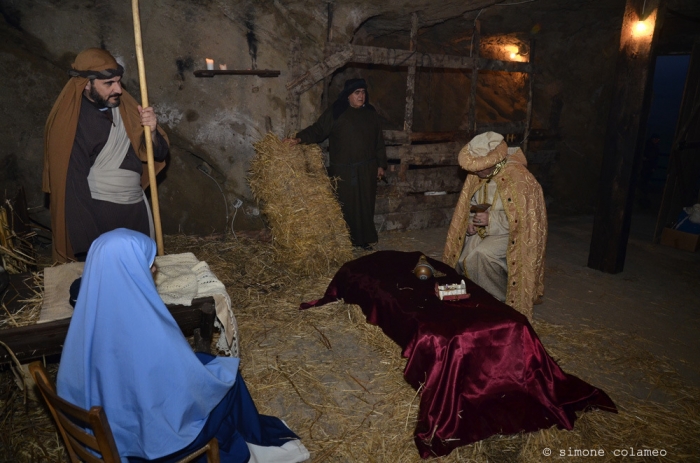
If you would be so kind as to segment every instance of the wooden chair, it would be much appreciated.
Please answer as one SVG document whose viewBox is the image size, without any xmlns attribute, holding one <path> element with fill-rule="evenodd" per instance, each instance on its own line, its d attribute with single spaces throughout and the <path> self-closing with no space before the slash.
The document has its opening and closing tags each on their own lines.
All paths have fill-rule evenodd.
<svg viewBox="0 0 700 463">
<path fill-rule="evenodd" d="M 72 463 L 86 462 L 91 463 L 120 463 L 120 457 L 104 410 L 99 406 L 94 406 L 88 411 L 72 404 L 59 397 L 56 393 L 54 385 L 40 361 L 29 364 L 29 370 L 47 404 L 65 444 L 66 449 Z M 208 463 L 219 463 L 219 454 L 218 441 L 214 438 L 203 447 L 178 462 L 183 463 L 190 462 L 201 455 L 206 453 Z M 101 459 L 95 455 L 101 455 Z"/>
</svg>

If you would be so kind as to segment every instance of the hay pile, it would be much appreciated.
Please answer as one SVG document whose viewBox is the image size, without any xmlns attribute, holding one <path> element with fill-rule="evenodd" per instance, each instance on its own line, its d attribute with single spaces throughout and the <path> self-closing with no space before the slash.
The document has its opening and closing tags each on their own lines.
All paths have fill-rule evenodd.
<svg viewBox="0 0 700 463">
<path fill-rule="evenodd" d="M 255 197 L 261 204 L 261 210 L 271 229 L 275 251 L 275 261 L 299 275 L 325 275 L 352 258 L 352 247 L 347 226 L 335 195 L 334 186 L 328 177 L 322 159 L 322 153 L 318 145 L 302 145 L 290 146 L 270 132 L 265 138 L 255 144 L 256 157 L 251 161 L 249 183 Z"/>
<path fill-rule="evenodd" d="M 15 232 L 15 227 L 13 222 L 16 218 L 12 203 L 7 199 L 4 204 L 0 205 L 0 263 L 7 272 L 11 274 L 17 274 L 27 272 L 36 266 L 36 260 L 31 242 L 36 233 L 31 231 L 25 232 L 19 234 Z"/>
<path fill-rule="evenodd" d="M 275 251 L 270 244 L 233 236 L 201 238 L 181 235 L 164 237 L 167 253 L 191 252 L 206 262 L 228 289 L 241 333 L 241 371 L 260 413 L 278 416 L 285 420 L 311 451 L 313 462 L 421 462 L 412 438 L 420 397 L 402 377 L 406 360 L 401 357 L 401 349 L 375 326 L 366 323 L 359 307 L 339 302 L 299 312 L 299 303 L 320 297 L 330 281 L 328 276 L 298 279 L 287 267 L 269 264 Z M 555 462 L 620 462 L 695 461 L 700 440 L 700 390 L 684 382 L 667 359 L 649 353 L 632 334 L 603 329 L 581 329 L 535 321 L 534 326 L 550 353 L 566 371 L 604 389 L 618 405 L 620 413 L 591 412 L 580 414 L 573 431 L 550 429 L 511 436 L 496 436 L 455 450 L 449 456 L 427 461 L 444 463 L 471 462 L 526 463 Z M 18 390 L 9 371 L 0 372 L 0 463 L 63 462 L 67 460 L 51 418 L 41 403 L 31 402 L 24 406 L 22 392 Z M 615 457 L 614 449 L 664 449 L 668 457 Z M 571 449 L 604 450 L 602 457 L 560 456 Z M 544 457 L 545 448 L 554 451 L 550 457 Z M 646 397 L 659 395 L 658 401 Z"/>
<path fill-rule="evenodd" d="M 8 307 L 10 300 L 6 300 L 7 293 L 0 300 L 0 329 L 18 327 L 36 324 L 39 319 L 43 302 L 43 293 L 44 289 L 43 282 L 43 271 L 28 273 L 18 284 L 22 284 L 31 289 L 33 294 L 28 298 L 15 301 L 15 308 L 11 311 Z"/>
</svg>

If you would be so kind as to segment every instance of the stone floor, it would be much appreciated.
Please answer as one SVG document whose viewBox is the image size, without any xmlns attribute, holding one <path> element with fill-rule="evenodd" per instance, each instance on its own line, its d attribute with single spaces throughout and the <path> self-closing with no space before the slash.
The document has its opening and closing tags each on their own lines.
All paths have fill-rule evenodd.
<svg viewBox="0 0 700 463">
<path fill-rule="evenodd" d="M 636 214 L 633 219 L 624 271 L 614 275 L 587 268 L 587 262 L 593 220 L 592 216 L 562 217 L 550 216 L 546 261 L 544 304 L 535 306 L 534 319 L 576 328 L 603 328 L 624 333 L 642 345 L 645 351 L 668 359 L 684 380 L 700 387 L 700 258 L 700 254 L 683 251 L 651 243 L 655 218 L 650 214 Z M 430 257 L 441 258 L 447 228 L 398 232 L 381 233 L 377 249 L 419 250 Z"/>
</svg>

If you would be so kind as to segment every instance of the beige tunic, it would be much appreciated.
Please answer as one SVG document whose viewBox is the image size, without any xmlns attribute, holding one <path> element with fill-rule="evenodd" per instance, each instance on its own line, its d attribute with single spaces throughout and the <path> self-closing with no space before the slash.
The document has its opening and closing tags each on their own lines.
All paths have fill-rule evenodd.
<svg viewBox="0 0 700 463">
<path fill-rule="evenodd" d="M 471 198 L 471 205 L 484 204 L 491 204 L 489 211 L 489 223 L 481 232 L 471 236 L 465 235 L 464 247 L 461 254 L 456 268 L 459 273 L 463 274 L 501 301 L 505 301 L 508 274 L 507 253 L 509 230 L 508 220 L 499 194 L 496 181 L 483 181 L 479 189 Z M 472 221 L 475 214 L 471 213 L 469 221 Z"/>
</svg>

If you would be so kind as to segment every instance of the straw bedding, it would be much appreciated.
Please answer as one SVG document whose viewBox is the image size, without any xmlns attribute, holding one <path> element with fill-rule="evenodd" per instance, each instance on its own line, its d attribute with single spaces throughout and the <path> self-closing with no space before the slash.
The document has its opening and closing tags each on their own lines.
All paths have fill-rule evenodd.
<svg viewBox="0 0 700 463">
<path fill-rule="evenodd" d="M 411 438 L 417 414 L 418 394 L 402 378 L 404 363 L 398 347 L 377 328 L 366 323 L 359 308 L 340 302 L 302 312 L 298 311 L 299 302 L 321 297 L 335 268 L 324 275 L 300 279 L 287 267 L 274 264 L 278 250 L 272 245 L 242 238 L 169 236 L 164 243 L 169 253 L 193 251 L 200 260 L 205 260 L 230 292 L 241 332 L 242 373 L 261 412 L 282 417 L 302 438 L 316 462 L 421 462 Z M 620 414 L 593 412 L 581 414 L 573 432 L 551 429 L 528 434 L 492 438 L 458 449 L 438 462 L 491 462 L 594 461 L 599 462 L 678 461 L 698 459 L 700 406 L 698 390 L 686 385 L 665 359 L 650 355 L 633 336 L 607 330 L 574 330 L 537 321 L 534 326 L 551 354 L 565 370 L 606 390 L 619 407 Z M 40 402 L 23 403 L 23 396 L 7 371 L 0 373 L 0 462 L 67 462 L 54 426 Z M 613 449 L 665 449 L 667 457 L 614 457 Z M 603 449 L 603 457 L 559 457 L 560 450 Z M 648 400 L 646 391 L 654 391 L 659 400 Z M 553 450 L 552 457 L 543 457 L 545 447 Z"/>
<path fill-rule="evenodd" d="M 318 145 L 301 145 L 291 146 L 271 133 L 254 145 L 256 154 L 251 163 L 249 181 L 252 192 L 261 205 L 261 210 L 271 229 L 275 252 L 275 260 L 295 274 L 316 275 L 324 274 L 351 258 L 352 247 L 347 226 L 336 198 L 334 180 L 329 178 L 324 167 L 322 153 Z"/>
</svg>

